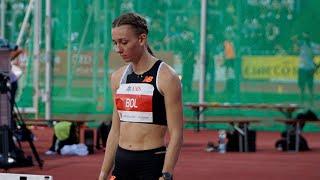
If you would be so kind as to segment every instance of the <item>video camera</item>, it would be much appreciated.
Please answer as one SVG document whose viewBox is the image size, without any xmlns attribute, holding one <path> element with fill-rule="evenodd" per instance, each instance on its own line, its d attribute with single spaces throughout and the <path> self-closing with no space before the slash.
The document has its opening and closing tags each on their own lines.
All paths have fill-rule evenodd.
<svg viewBox="0 0 320 180">
<path fill-rule="evenodd" d="M 12 60 L 11 53 L 18 50 L 18 46 L 9 42 L 9 41 L 3 38 L 0 38 L 0 73 L 6 73 L 10 72 L 11 68 L 11 66 L 10 61 Z"/>
</svg>

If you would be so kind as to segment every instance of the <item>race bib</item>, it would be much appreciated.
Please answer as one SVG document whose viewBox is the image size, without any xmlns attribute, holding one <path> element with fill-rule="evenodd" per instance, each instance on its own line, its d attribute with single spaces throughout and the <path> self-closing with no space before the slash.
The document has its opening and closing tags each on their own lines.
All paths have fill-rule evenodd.
<svg viewBox="0 0 320 180">
<path fill-rule="evenodd" d="M 152 98 L 154 90 L 154 88 L 151 84 L 143 83 L 130 83 L 128 84 L 121 84 L 118 90 L 117 90 L 115 99 L 116 103 L 117 110 L 121 121 L 132 122 L 152 123 L 153 121 L 152 104 Z"/>
</svg>

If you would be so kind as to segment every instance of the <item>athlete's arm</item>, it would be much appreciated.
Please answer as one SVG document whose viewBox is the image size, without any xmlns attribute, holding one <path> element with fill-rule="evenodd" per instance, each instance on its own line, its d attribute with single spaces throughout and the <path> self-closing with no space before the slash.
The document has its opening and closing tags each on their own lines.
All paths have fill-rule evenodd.
<svg viewBox="0 0 320 180">
<path fill-rule="evenodd" d="M 165 160 L 162 172 L 168 172 L 173 173 L 174 168 L 178 159 L 181 147 L 183 140 L 183 119 L 182 104 L 181 83 L 179 78 L 172 68 L 165 64 L 160 71 L 159 82 L 159 86 L 164 96 L 165 100 L 165 104 L 167 116 L 168 128 L 170 139 L 167 149 Z"/>
<path fill-rule="evenodd" d="M 112 124 L 110 132 L 108 136 L 103 163 L 101 169 L 99 180 L 106 180 L 110 173 L 113 167 L 114 163 L 115 156 L 118 145 L 119 140 L 120 124 L 119 116 L 118 115 L 115 104 L 114 100 L 114 105 L 112 117 Z M 114 73 L 111 77 L 111 84 L 113 96 L 114 98 L 115 94 L 115 93 L 119 85 L 119 77 L 118 73 Z"/>
</svg>

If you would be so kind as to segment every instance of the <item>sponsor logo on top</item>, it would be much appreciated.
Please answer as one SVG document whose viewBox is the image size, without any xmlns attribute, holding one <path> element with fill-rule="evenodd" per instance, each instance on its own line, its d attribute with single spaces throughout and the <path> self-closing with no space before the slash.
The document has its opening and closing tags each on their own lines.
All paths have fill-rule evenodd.
<svg viewBox="0 0 320 180">
<path fill-rule="evenodd" d="M 146 76 L 142 82 L 148 82 L 146 83 L 152 82 L 153 78 L 153 76 Z"/>
<path fill-rule="evenodd" d="M 141 91 L 141 87 L 139 86 L 129 85 L 131 86 L 128 86 L 126 90 L 129 92 L 134 92 L 135 91 L 136 92 Z"/>
</svg>

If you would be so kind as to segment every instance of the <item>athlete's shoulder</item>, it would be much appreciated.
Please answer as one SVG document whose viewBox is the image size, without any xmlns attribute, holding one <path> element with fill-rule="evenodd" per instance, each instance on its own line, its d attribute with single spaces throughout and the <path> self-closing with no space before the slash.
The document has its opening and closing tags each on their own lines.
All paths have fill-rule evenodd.
<svg viewBox="0 0 320 180">
<path fill-rule="evenodd" d="M 125 65 L 121 67 L 115 71 L 111 74 L 111 84 L 113 88 L 117 88 L 119 86 L 120 80 L 125 70 L 127 69 L 128 65 Z"/>
<path fill-rule="evenodd" d="M 175 70 L 169 65 L 166 63 L 164 61 L 160 68 L 158 75 L 159 79 L 159 82 L 160 86 L 166 85 L 170 85 L 168 86 L 178 83 L 176 84 L 181 84 L 179 76 Z M 168 83 L 169 82 L 171 83 Z"/>
<path fill-rule="evenodd" d="M 163 63 L 161 66 L 161 67 L 158 74 L 158 83 L 159 91 L 163 94 L 170 94 L 170 92 L 180 92 L 181 90 L 181 82 L 179 77 L 175 70 L 169 65 L 167 63 Z"/>
<path fill-rule="evenodd" d="M 176 72 L 170 65 L 163 61 L 160 67 L 159 74 L 160 72 L 161 76 L 170 78 L 171 77 L 178 77 L 178 74 Z"/>
</svg>

